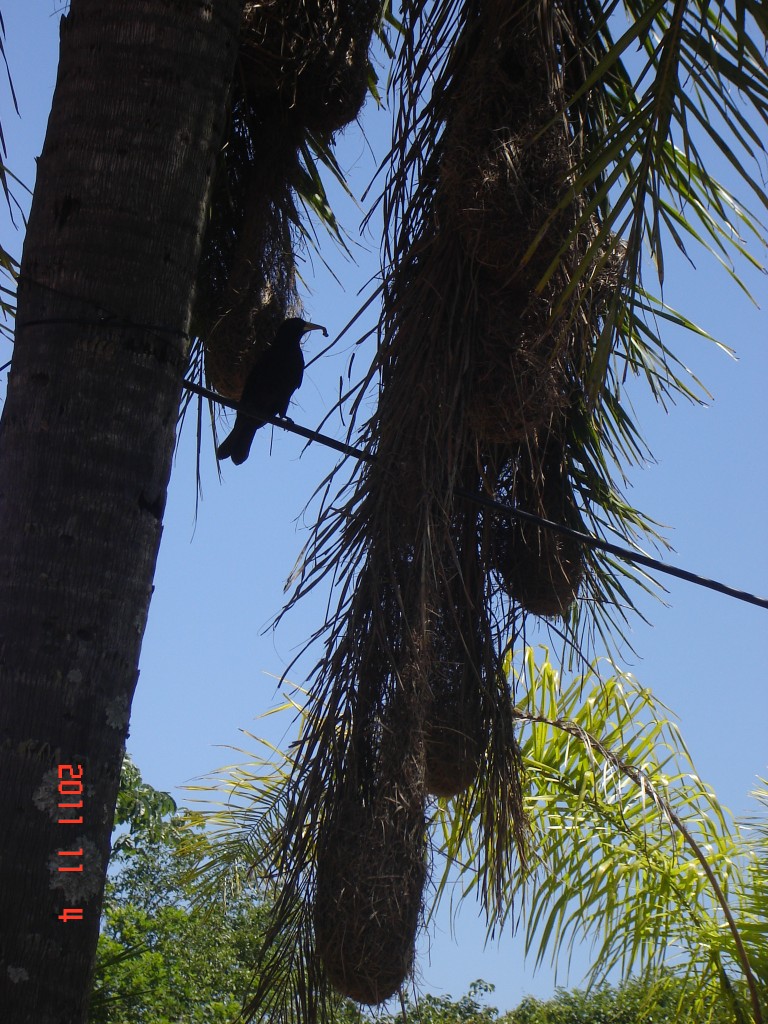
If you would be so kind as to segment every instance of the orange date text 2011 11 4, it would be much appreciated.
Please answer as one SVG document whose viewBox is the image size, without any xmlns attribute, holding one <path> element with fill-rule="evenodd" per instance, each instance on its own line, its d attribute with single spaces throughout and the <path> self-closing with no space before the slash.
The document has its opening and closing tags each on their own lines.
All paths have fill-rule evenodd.
<svg viewBox="0 0 768 1024">
<path fill-rule="evenodd" d="M 75 801 L 59 801 L 58 807 L 62 809 L 83 809 L 83 803 L 82 797 L 83 789 L 82 779 L 83 775 L 83 765 L 63 764 L 58 766 L 58 775 L 59 779 L 58 790 L 60 797 L 80 797 Z M 83 824 L 83 815 L 76 817 L 58 818 L 58 824 Z"/>
<path fill-rule="evenodd" d="M 60 798 L 57 805 L 60 810 L 70 811 L 83 808 L 82 796 L 83 792 L 83 765 L 61 764 L 58 768 L 58 793 Z M 65 907 L 57 918 L 64 923 L 83 920 L 83 909 L 76 907 Z M 69 825 L 83 824 L 84 818 L 82 814 L 76 817 L 62 817 L 58 818 L 58 824 Z M 58 850 L 58 857 L 83 857 L 84 852 L 81 848 L 77 850 Z M 59 872 L 83 872 L 83 866 L 82 861 L 78 864 L 57 867 Z"/>
</svg>

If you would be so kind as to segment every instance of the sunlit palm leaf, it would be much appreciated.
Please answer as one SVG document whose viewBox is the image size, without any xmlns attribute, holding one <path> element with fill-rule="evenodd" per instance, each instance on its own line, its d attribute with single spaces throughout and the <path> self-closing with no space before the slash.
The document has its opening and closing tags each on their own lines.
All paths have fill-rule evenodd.
<svg viewBox="0 0 768 1024">
<path fill-rule="evenodd" d="M 635 2 L 623 4 L 630 23 L 618 40 L 611 33 L 618 16 L 600 19 L 596 3 L 587 5 L 597 24 L 591 47 L 595 64 L 576 99 L 588 108 L 586 166 L 576 186 L 594 190 L 595 201 L 603 207 L 602 222 L 620 226 L 627 239 L 628 316 L 623 327 L 617 324 L 629 362 L 646 367 L 650 361 L 636 348 L 655 347 L 653 339 L 644 340 L 634 321 L 650 311 L 634 299 L 640 289 L 643 246 L 647 246 L 663 282 L 665 236 L 686 253 L 686 239 L 712 253 L 739 283 L 743 283 L 733 259 L 757 263 L 745 243 L 745 234 L 762 247 L 765 234 L 761 220 L 768 202 L 759 174 L 759 159 L 766 149 L 758 124 L 768 119 L 768 67 L 760 37 L 765 31 L 765 14 L 753 3 L 736 0 L 732 5 L 705 1 Z M 750 202 L 739 201 L 718 181 L 711 168 L 724 163 Z M 671 321 L 687 328 L 690 321 L 673 315 Z M 598 360 L 593 387 L 605 371 Z M 644 49 L 644 62 L 632 51 L 639 45 Z"/>
<path fill-rule="evenodd" d="M 192 875 L 201 905 L 220 898 L 233 888 L 238 891 L 247 886 L 255 886 L 261 900 L 280 911 L 269 922 L 279 921 L 279 930 L 268 924 L 261 956 L 255 967 L 253 989 L 246 999 L 246 1019 L 257 1013 L 260 1020 L 287 1023 L 297 1020 L 330 1020 L 339 1001 L 321 972 L 314 950 L 311 892 L 312 872 L 292 875 L 288 885 L 276 857 L 281 835 L 290 814 L 293 795 L 289 782 L 294 760 L 295 743 L 284 753 L 258 737 L 245 734 L 260 746 L 260 754 L 248 753 L 247 763 L 220 769 L 208 784 L 190 787 L 191 792 L 212 794 L 199 800 L 214 807 L 189 813 L 190 832 L 181 848 L 198 862 Z M 290 698 L 263 717 L 278 713 L 300 716 L 304 730 L 304 707 Z M 205 839 L 201 838 L 199 826 L 205 826 Z"/>
<path fill-rule="evenodd" d="M 661 968 L 670 968 L 681 979 L 679 1020 L 702 1022 L 721 998 L 732 1005 L 735 1020 L 760 1020 L 744 983 L 747 962 L 763 1000 L 768 992 L 765 898 L 768 838 L 764 812 L 747 834 L 734 824 L 709 787 L 699 779 L 675 722 L 651 692 L 609 664 L 594 667 L 565 683 L 544 656 L 538 665 L 529 648 L 515 670 L 525 677 L 516 709 L 527 781 L 525 799 L 531 822 L 534 857 L 529 871 L 518 870 L 489 928 L 494 931 L 508 921 L 513 902 L 524 891 L 524 947 L 535 963 L 565 964 L 575 944 L 589 942 L 594 965 L 589 983 L 596 984 L 611 971 L 656 976 Z M 260 873 L 260 866 L 273 864 L 271 852 L 290 803 L 291 747 L 286 755 L 262 741 L 263 755 L 218 773 L 208 786 L 192 788 L 220 806 L 191 815 L 196 826 L 207 824 L 208 836 L 198 870 L 200 895 L 211 898 L 255 875 L 270 900 L 284 894 L 282 877 Z M 484 803 L 471 795 L 433 806 L 432 827 L 437 864 L 444 866 L 427 911 L 431 916 L 449 892 L 455 909 L 456 880 L 463 896 L 478 894 L 488 854 L 479 841 L 478 814 Z M 311 948 L 311 925 L 302 888 L 288 895 L 292 911 L 267 971 L 279 997 L 272 1008 L 277 1020 L 299 996 L 304 957 Z M 304 695 L 275 709 L 295 715 Z M 648 995 L 665 998 L 664 985 Z M 734 927 L 723 919 L 727 905 Z"/>
<path fill-rule="evenodd" d="M 747 981 L 766 992 L 756 956 L 755 911 L 739 897 L 745 882 L 744 839 L 711 790 L 698 777 L 677 728 L 657 701 L 631 677 L 617 672 L 607 677 L 595 668 L 565 684 L 547 660 L 537 666 L 530 648 L 518 670 L 525 678 L 516 712 L 521 728 L 521 749 L 527 776 L 526 802 L 537 859 L 529 878 L 519 875 L 515 888 L 525 889 L 525 950 L 536 962 L 566 963 L 573 948 L 584 940 L 591 945 L 594 965 L 589 984 L 597 984 L 612 971 L 657 973 L 664 966 L 686 974 L 684 1020 L 703 1020 L 721 997 L 737 999 L 737 1018 L 760 1020 L 757 998 L 750 1003 Z M 473 890 L 482 853 L 471 844 L 474 834 L 449 805 L 438 810 L 449 858 L 443 885 L 458 866 L 469 892 Z"/>
</svg>

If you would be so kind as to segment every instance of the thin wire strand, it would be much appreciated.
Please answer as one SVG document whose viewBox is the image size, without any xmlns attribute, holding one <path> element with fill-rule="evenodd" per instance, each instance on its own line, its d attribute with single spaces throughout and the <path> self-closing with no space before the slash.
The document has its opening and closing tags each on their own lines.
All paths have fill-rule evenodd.
<svg viewBox="0 0 768 1024">
<path fill-rule="evenodd" d="M 698 586 L 718 592 L 734 599 L 760 607 L 768 610 L 768 599 L 699 575 L 683 568 L 666 563 L 647 555 L 551 521 L 519 508 L 514 508 L 485 496 L 458 489 L 454 493 L 463 499 L 501 513 L 513 520 L 527 521 L 561 534 L 577 541 L 585 546 L 611 554 L 661 573 L 679 578 Z M 372 462 L 377 460 L 375 455 L 298 424 L 289 419 L 272 416 L 253 410 L 244 408 L 212 391 L 185 379 L 182 384 L 185 389 L 249 417 L 264 421 L 362 461 Z"/>
<path fill-rule="evenodd" d="M 457 490 L 456 494 L 464 499 L 501 513 L 512 519 L 527 521 L 559 533 L 595 550 L 600 550 L 667 575 L 675 577 L 743 602 L 768 610 L 768 599 L 699 575 L 683 568 L 666 563 L 647 555 L 545 519 L 522 509 L 511 507 L 485 496 Z M 220 405 L 264 421 L 362 461 L 376 461 L 375 455 L 298 424 L 287 418 L 280 418 L 239 408 L 238 404 L 185 379 L 182 384 L 185 389 Z M 37 320 L 17 325 L 17 330 L 46 323 L 85 323 L 101 325 L 115 323 L 126 327 L 185 336 L 186 332 L 160 325 L 138 324 L 111 314 L 105 314 L 95 320 L 80 318 L 64 318 Z M 10 366 L 10 359 L 0 370 L 1 373 Z"/>
</svg>

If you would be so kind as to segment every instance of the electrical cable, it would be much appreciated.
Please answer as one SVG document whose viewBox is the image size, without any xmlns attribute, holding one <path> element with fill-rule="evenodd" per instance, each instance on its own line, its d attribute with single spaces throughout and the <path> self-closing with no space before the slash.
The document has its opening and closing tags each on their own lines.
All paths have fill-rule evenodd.
<svg viewBox="0 0 768 1024">
<path fill-rule="evenodd" d="M 530 522 L 569 537 L 588 547 L 608 553 L 667 575 L 673 576 L 755 606 L 768 609 L 768 599 L 701 576 L 690 571 L 661 561 L 644 554 L 548 520 L 519 508 L 513 508 L 486 496 L 456 489 L 457 496 L 503 514 L 511 518 Z M 186 390 L 206 398 L 220 405 L 259 419 L 362 461 L 375 461 L 377 456 L 295 423 L 289 418 L 282 418 L 240 409 L 237 404 L 185 378 L 182 385 Z M 41 319 L 17 325 L 17 330 L 48 323 L 60 323 L 122 326 L 129 328 L 187 336 L 185 331 L 156 324 L 138 324 L 113 314 L 104 313 L 96 319 L 72 318 Z M 24 277 L 32 283 L 58 294 L 59 290 Z M 0 373 L 10 365 L 10 361 L 0 368 Z M 84 300 L 90 304 L 96 306 L 91 300 Z"/>
<path fill-rule="evenodd" d="M 454 493 L 464 499 L 501 513 L 511 518 L 533 523 L 573 539 L 585 546 L 608 553 L 667 575 L 673 576 L 740 601 L 768 610 L 768 599 L 702 576 L 680 567 L 669 564 L 642 553 L 548 520 L 525 510 L 508 506 L 489 497 L 458 489 Z M 287 418 L 274 417 L 239 407 L 237 403 L 227 399 L 208 389 L 185 379 L 182 384 L 185 389 L 223 406 L 264 421 L 362 461 L 372 462 L 377 460 L 375 455 L 298 424 Z"/>
</svg>

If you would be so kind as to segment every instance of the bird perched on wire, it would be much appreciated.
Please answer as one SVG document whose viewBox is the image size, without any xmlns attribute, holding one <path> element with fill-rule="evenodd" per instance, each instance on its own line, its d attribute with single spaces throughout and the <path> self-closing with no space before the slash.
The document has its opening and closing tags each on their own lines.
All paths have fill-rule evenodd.
<svg viewBox="0 0 768 1024">
<path fill-rule="evenodd" d="M 301 384 L 303 376 L 304 360 L 301 348 L 301 340 L 304 334 L 313 330 L 322 330 L 324 337 L 329 336 L 325 327 L 295 317 L 285 320 L 278 330 L 274 340 L 255 363 L 246 379 L 233 429 L 218 448 L 216 453 L 219 460 L 230 458 L 237 466 L 247 459 L 255 433 L 266 421 L 257 417 L 259 413 L 271 416 L 285 416 L 291 397 Z"/>
</svg>

